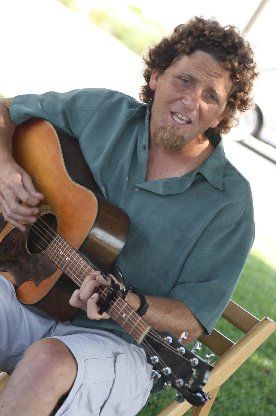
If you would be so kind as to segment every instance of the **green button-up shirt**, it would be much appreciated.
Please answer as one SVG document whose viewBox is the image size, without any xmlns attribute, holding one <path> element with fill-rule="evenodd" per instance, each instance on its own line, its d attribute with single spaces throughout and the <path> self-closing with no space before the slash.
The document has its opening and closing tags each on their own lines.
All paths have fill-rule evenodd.
<svg viewBox="0 0 276 416">
<path fill-rule="evenodd" d="M 62 93 L 51 92 L 41 95 L 18 96 L 13 100 L 10 112 L 12 120 L 18 124 L 32 117 L 43 118 L 78 139 L 81 149 L 95 179 L 105 197 L 112 203 L 126 211 L 130 219 L 130 228 L 126 243 L 118 259 L 118 263 L 128 284 L 134 286 L 146 295 L 175 298 L 186 304 L 209 333 L 224 310 L 234 290 L 253 241 L 254 225 L 251 191 L 248 182 L 225 157 L 222 144 L 218 144 L 211 156 L 196 170 L 179 177 L 146 181 L 146 172 L 149 136 L 150 107 L 118 92 L 100 89 L 86 89 Z M 111 320 L 91 321 L 83 313 L 79 313 L 74 322 L 86 326 L 121 331 L 117 324 Z"/>
</svg>

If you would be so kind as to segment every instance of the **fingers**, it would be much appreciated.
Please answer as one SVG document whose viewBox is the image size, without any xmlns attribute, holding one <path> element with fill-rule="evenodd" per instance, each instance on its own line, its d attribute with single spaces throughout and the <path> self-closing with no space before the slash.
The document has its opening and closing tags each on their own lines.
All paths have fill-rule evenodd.
<svg viewBox="0 0 276 416">
<path fill-rule="evenodd" d="M 3 199 L 0 194 L 0 200 L 1 212 L 5 220 L 9 222 L 11 224 L 18 228 L 23 232 L 25 232 L 26 227 L 22 224 L 27 223 L 26 218 L 25 216 L 19 215 L 14 212 L 13 207 L 11 210 L 10 208 L 4 199 Z M 33 215 L 29 216 L 29 223 L 34 223 L 37 219 L 35 215 L 37 214 L 38 210 L 36 210 L 32 209 L 31 211 Z"/>
<path fill-rule="evenodd" d="M 1 176 L 0 191 L 0 209 L 4 218 L 4 219 L 23 231 L 26 229 L 22 224 L 33 223 L 36 219 L 36 215 L 38 211 L 37 205 L 39 205 L 43 199 L 43 195 L 35 190 L 34 186 L 30 177 L 26 172 L 17 165 L 15 164 L 7 166 L 2 177 Z"/>
<path fill-rule="evenodd" d="M 30 176 L 26 172 L 22 171 L 21 175 L 14 175 L 13 182 L 6 185 L 7 190 L 5 195 L 6 199 L 10 196 L 12 200 L 8 202 L 12 203 L 14 200 L 18 200 L 28 206 L 33 207 L 37 206 L 41 202 L 43 198 L 43 194 L 36 191 L 33 185 Z"/>
<path fill-rule="evenodd" d="M 69 302 L 73 306 L 79 308 L 87 312 L 87 316 L 91 319 L 99 320 L 104 319 L 109 319 L 109 315 L 106 313 L 99 314 L 99 307 L 98 303 L 99 299 L 99 294 L 94 291 L 101 286 L 110 286 L 110 279 L 106 280 L 99 271 L 95 271 L 86 277 L 80 288 L 74 291 Z"/>
<path fill-rule="evenodd" d="M 69 304 L 72 306 L 85 310 L 86 309 L 83 309 L 83 303 L 79 297 L 79 294 L 80 290 L 78 289 L 74 291 L 69 301 Z"/>
<path fill-rule="evenodd" d="M 39 211 L 40 210 L 36 207 L 29 207 L 25 205 L 16 199 L 12 200 L 11 199 L 10 205 L 0 194 L 0 200 L 3 210 L 3 211 L 7 218 L 13 219 L 17 221 L 26 221 L 26 218 L 29 218 L 31 222 L 35 217 Z"/>
<path fill-rule="evenodd" d="M 97 293 L 95 293 L 88 299 L 87 304 L 87 314 L 88 318 L 94 320 L 109 319 L 109 315 L 105 312 L 104 312 L 101 314 L 97 313 L 99 312 L 99 307 L 97 303 L 98 303 L 99 299 L 99 294 Z"/>
<path fill-rule="evenodd" d="M 22 182 L 24 189 L 26 193 L 23 197 L 22 201 L 28 204 L 28 205 L 32 205 L 34 206 L 38 204 L 43 198 L 43 194 L 39 192 L 37 192 L 34 186 L 30 176 L 25 172 L 23 172 L 22 175 Z M 19 197 L 21 200 L 20 196 Z"/>
<path fill-rule="evenodd" d="M 85 302 L 86 303 L 90 297 L 91 297 L 95 290 L 97 288 L 101 285 L 100 284 L 97 280 L 95 275 L 90 275 L 88 276 L 87 276 L 80 289 L 79 297 L 81 301 Z"/>
</svg>

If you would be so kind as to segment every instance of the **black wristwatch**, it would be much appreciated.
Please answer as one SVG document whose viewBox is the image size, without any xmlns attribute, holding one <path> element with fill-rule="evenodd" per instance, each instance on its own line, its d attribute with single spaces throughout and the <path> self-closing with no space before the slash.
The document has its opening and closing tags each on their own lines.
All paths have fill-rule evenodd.
<svg viewBox="0 0 276 416">
<path fill-rule="evenodd" d="M 136 312 L 140 317 L 144 316 L 147 311 L 149 306 L 147 302 L 146 301 L 145 296 L 139 291 L 135 288 L 131 286 L 129 288 L 128 286 L 128 291 L 134 293 L 139 297 L 140 301 L 140 305 L 137 310 Z"/>
</svg>

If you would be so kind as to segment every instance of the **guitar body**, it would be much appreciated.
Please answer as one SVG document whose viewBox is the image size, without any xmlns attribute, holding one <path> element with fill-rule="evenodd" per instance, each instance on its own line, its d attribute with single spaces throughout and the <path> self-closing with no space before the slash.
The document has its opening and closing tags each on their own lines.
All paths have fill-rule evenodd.
<svg viewBox="0 0 276 416">
<path fill-rule="evenodd" d="M 27 225 L 27 232 L 23 233 L 6 222 L 0 213 L 0 270 L 14 285 L 18 299 L 23 303 L 40 309 L 62 321 L 71 319 L 77 310 L 69 305 L 68 301 L 74 289 L 96 268 L 108 272 L 116 260 L 125 242 L 129 223 L 127 215 L 98 196 L 95 182 L 76 142 L 72 137 L 59 133 L 47 121 L 35 120 L 24 124 L 16 129 L 14 140 L 14 157 L 17 162 L 32 178 L 36 189 L 44 194 L 44 200 L 40 207 L 37 221 L 32 225 Z M 170 336 L 164 337 L 149 326 L 125 301 L 114 280 L 115 288 L 100 287 L 98 291 L 100 298 L 106 305 L 105 311 L 120 325 L 145 349 L 148 360 L 154 367 L 153 378 L 170 384 L 178 391 L 182 398 L 197 406 L 203 405 L 208 399 L 202 389 L 207 380 L 211 366 Z"/>
<path fill-rule="evenodd" d="M 45 226 L 45 234 L 42 241 L 47 241 L 49 227 L 53 229 L 97 267 L 104 271 L 108 271 L 118 256 L 125 242 L 129 223 L 127 215 L 123 212 L 105 201 L 94 193 L 97 187 L 75 139 L 69 136 L 57 132 L 51 124 L 42 120 L 33 120 L 17 127 L 14 138 L 14 158 L 21 167 L 28 172 L 32 179 L 36 189 L 44 194 L 44 199 L 40 208 L 39 219 Z M 32 233 L 32 227 L 27 236 L 20 231 L 4 221 L 0 214 L 0 270 L 14 285 L 18 299 L 24 304 L 36 306 L 62 321 L 70 319 L 77 310 L 67 303 L 76 285 L 46 256 Z"/>
</svg>

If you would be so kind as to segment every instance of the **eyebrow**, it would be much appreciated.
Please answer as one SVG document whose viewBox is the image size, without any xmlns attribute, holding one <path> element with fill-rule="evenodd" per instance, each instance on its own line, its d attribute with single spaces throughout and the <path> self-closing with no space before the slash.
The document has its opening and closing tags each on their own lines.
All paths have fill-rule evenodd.
<svg viewBox="0 0 276 416">
<path fill-rule="evenodd" d="M 185 77 L 194 82 L 199 82 L 199 80 L 198 78 L 193 76 L 189 74 L 183 73 L 179 74 L 180 77 Z M 220 100 L 218 101 L 222 101 L 223 99 L 222 95 L 218 90 L 211 86 L 210 89 L 216 94 L 218 99 Z M 213 78 L 217 79 L 216 77 Z"/>
<path fill-rule="evenodd" d="M 186 74 L 181 73 L 181 74 L 178 75 L 184 77 L 188 78 L 193 81 L 200 81 L 198 79 L 191 75 L 184 73 Z"/>
</svg>

